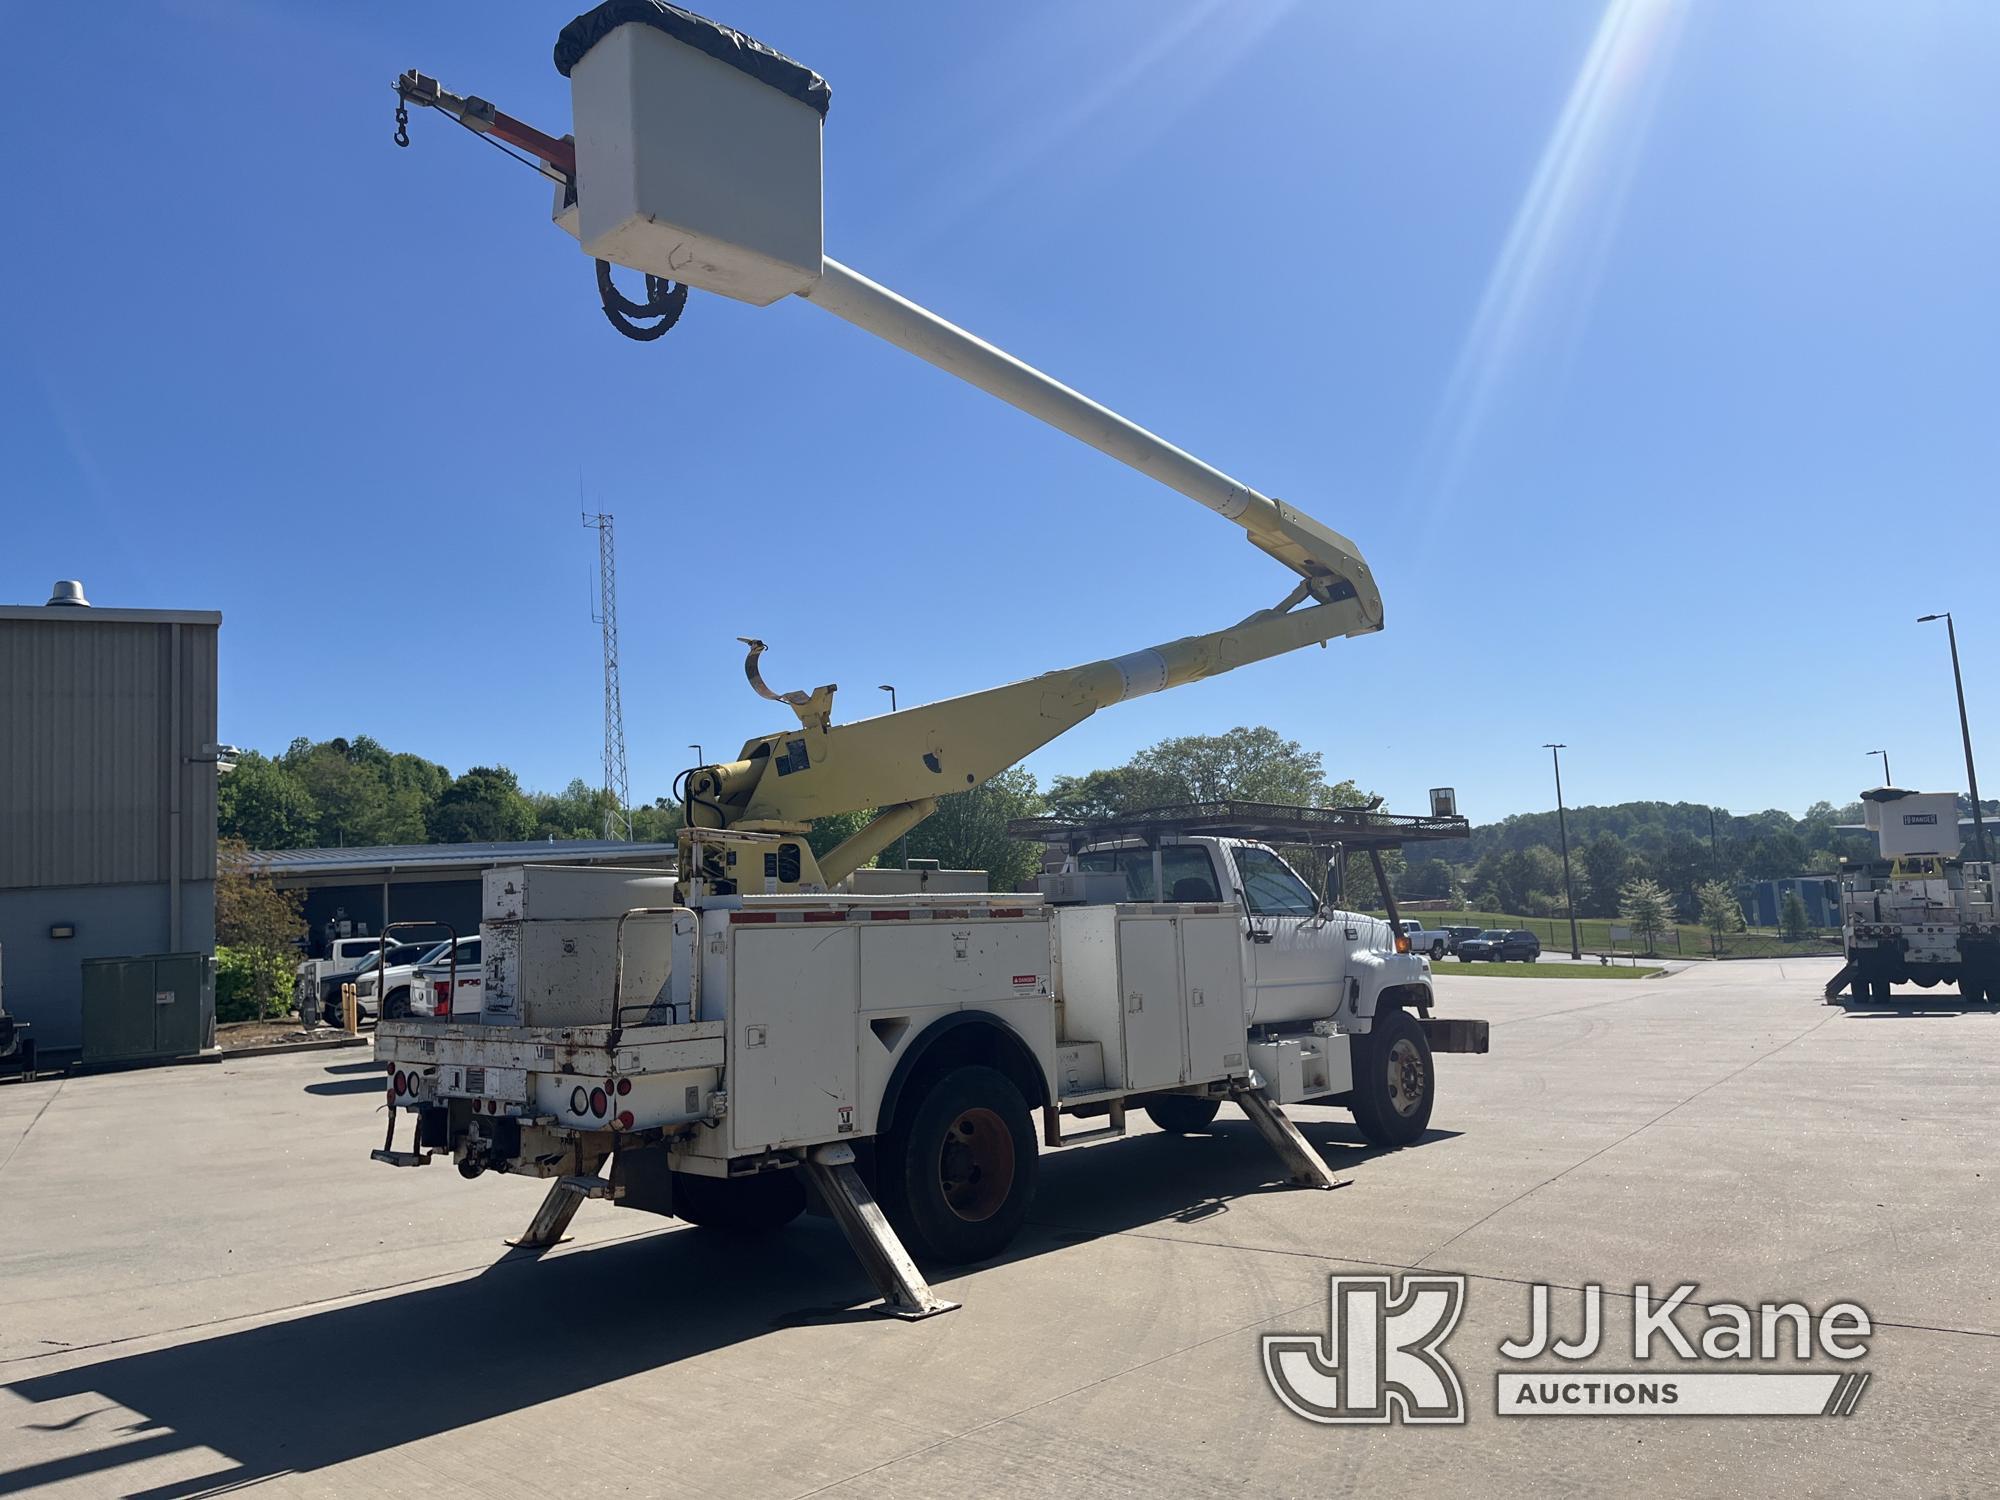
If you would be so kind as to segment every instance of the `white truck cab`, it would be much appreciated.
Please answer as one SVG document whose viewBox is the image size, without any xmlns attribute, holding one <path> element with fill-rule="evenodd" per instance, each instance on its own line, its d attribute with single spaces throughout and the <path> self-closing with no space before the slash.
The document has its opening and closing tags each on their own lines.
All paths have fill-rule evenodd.
<svg viewBox="0 0 2000 1500">
<path fill-rule="evenodd" d="M 1267 1026 L 1330 1017 L 1346 1028 L 1361 1032 L 1384 1002 L 1423 1012 L 1431 1007 L 1431 973 L 1423 957 L 1397 951 L 1392 927 L 1381 919 L 1324 906 L 1311 887 L 1273 847 L 1245 838 L 1192 835 L 1154 850 L 1135 838 L 1092 845 L 1073 857 L 1077 869 L 1087 872 L 1116 872 L 1124 875 L 1128 899 L 1147 902 L 1155 898 L 1155 853 L 1167 901 L 1232 901 L 1241 913 L 1246 1021 Z"/>
</svg>

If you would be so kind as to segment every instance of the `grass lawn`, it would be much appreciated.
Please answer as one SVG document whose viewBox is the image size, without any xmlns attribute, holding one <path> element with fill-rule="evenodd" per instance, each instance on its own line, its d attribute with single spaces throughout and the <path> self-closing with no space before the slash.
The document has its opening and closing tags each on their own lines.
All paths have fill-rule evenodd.
<svg viewBox="0 0 2000 1500">
<path fill-rule="evenodd" d="M 1840 932 L 1820 933 L 1795 941 L 1786 941 L 1773 929 L 1757 929 L 1723 935 L 1718 946 L 1707 927 L 1684 924 L 1657 934 L 1653 957 L 1691 959 L 1746 957 L 1840 956 Z M 1567 918 L 1528 917 L 1470 910 L 1464 912 L 1409 912 L 1404 915 L 1421 921 L 1426 928 L 1460 925 L 1532 931 L 1541 939 L 1545 950 L 1568 952 L 1569 930 Z M 1643 945 L 1630 937 L 1613 942 L 1609 932 L 1616 919 L 1580 918 L 1578 924 L 1580 943 L 1586 953 L 1614 952 L 1621 957 L 1637 952 Z"/>
<path fill-rule="evenodd" d="M 1605 966 L 1575 963 L 1478 962 L 1466 963 L 1448 958 L 1433 965 L 1433 973 L 1442 976 L 1469 976 L 1573 979 L 1645 979 L 1665 972 L 1661 967 L 1617 965 Z"/>
</svg>

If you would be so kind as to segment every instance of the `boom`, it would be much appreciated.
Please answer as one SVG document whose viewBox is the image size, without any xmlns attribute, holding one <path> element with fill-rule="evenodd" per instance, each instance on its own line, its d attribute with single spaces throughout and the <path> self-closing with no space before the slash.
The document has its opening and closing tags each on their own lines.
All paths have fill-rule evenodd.
<svg viewBox="0 0 2000 1500">
<path fill-rule="evenodd" d="M 817 74 L 749 38 L 684 12 L 606 5 L 572 23 L 556 46 L 557 67 L 571 77 L 576 137 L 559 141 L 412 71 L 397 81 L 399 100 L 438 109 L 526 151 L 560 184 L 553 219 L 596 258 L 608 316 L 633 337 L 655 337 L 677 319 L 689 285 L 764 306 L 794 294 L 970 383 L 1217 512 L 1300 579 L 1283 601 L 1225 628 L 851 724 L 832 723 L 833 685 L 779 695 L 763 685 L 755 640 L 745 670 L 758 693 L 792 707 L 799 727 L 751 739 L 734 761 L 691 769 L 681 781 L 689 828 L 799 831 L 815 818 L 872 807 L 879 816 L 819 863 L 824 879 L 840 880 L 929 814 L 941 796 L 975 787 L 1104 707 L 1333 639 L 1381 629 L 1380 592 L 1354 543 L 1292 507 L 1257 491 L 979 338 L 824 255 L 820 247 L 820 128 L 831 93 Z M 609 263 L 648 274 L 648 303 L 628 303 L 609 286 Z M 654 328 L 636 329 L 625 316 L 658 316 Z"/>
</svg>

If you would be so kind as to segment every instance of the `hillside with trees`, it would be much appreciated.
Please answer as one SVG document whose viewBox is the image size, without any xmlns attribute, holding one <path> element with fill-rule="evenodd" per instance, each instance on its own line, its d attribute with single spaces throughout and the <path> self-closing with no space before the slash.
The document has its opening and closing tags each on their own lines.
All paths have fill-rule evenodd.
<svg viewBox="0 0 2000 1500">
<path fill-rule="evenodd" d="M 255 849 L 587 838 L 601 836 L 607 794 L 578 778 L 557 793 L 527 790 L 505 766 L 476 766 L 455 775 L 442 765 L 362 737 L 317 742 L 299 738 L 277 757 L 246 751 L 218 788 L 219 833 Z M 952 796 L 907 838 L 907 854 L 954 868 L 988 868 L 997 889 L 1018 888 L 1038 869 L 1039 848 L 1006 839 L 1009 819 L 1045 812 L 1077 818 L 1103 817 L 1161 805 L 1235 798 L 1285 804 L 1360 806 L 1372 800 L 1353 780 L 1329 780 L 1321 755 L 1265 726 L 1240 726 L 1225 733 L 1167 738 L 1115 766 L 1055 777 L 1045 788 L 1018 766 L 977 789 Z M 1567 809 L 1573 881 L 1580 916 L 1619 915 L 1623 892 L 1638 880 L 1656 883 L 1689 918 L 1703 909 L 1702 887 L 1835 870 L 1841 855 L 1866 856 L 1871 840 L 1836 825 L 1861 822 L 1860 804 L 1814 803 L 1801 818 L 1776 810 L 1741 815 L 1690 803 L 1641 801 Z M 1552 811 L 1519 814 L 1474 828 L 1464 842 L 1424 846 L 1408 864 L 1393 855 L 1387 865 L 1398 895 L 1454 899 L 1461 907 L 1531 916 L 1557 915 L 1564 909 L 1557 815 Z M 679 805 L 663 798 L 632 809 L 635 839 L 669 841 L 682 822 Z M 868 821 L 863 810 L 815 824 L 811 842 L 823 852 Z M 1357 863 L 1346 899 L 1355 906 L 1380 905 L 1372 874 Z M 1315 850 L 1286 851 L 1317 886 L 1325 871 Z M 904 851 L 899 842 L 878 862 L 899 863 Z"/>
</svg>

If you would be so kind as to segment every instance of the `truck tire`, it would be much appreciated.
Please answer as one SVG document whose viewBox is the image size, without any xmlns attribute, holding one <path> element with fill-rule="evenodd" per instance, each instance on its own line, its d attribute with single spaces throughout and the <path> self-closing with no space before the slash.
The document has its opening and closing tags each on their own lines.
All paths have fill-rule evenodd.
<svg viewBox="0 0 2000 1500">
<path fill-rule="evenodd" d="M 1152 1097 L 1144 1105 L 1145 1112 L 1159 1129 L 1168 1133 L 1183 1135 L 1205 1130 L 1215 1119 L 1219 1109 L 1220 1100 L 1184 1094 L 1168 1094 Z"/>
<path fill-rule="evenodd" d="M 1421 1026 L 1407 1012 L 1397 1009 L 1377 1016 L 1369 1034 L 1355 1038 L 1351 1111 L 1364 1137 L 1378 1147 L 1397 1148 L 1417 1140 L 1427 1129 L 1434 1103 L 1435 1073 L 1431 1051 Z"/>
<path fill-rule="evenodd" d="M 806 1195 L 801 1173 L 795 1169 L 760 1173 L 752 1176 L 726 1179 L 681 1172 L 672 1173 L 672 1214 L 693 1225 L 727 1234 L 750 1235 L 774 1232 L 794 1220 L 806 1207 Z"/>
<path fill-rule="evenodd" d="M 878 1196 L 885 1212 L 913 1254 L 946 1264 L 966 1263 L 996 1256 L 1017 1234 L 1033 1195 L 1038 1165 L 1038 1149 L 1027 1102 L 1005 1074 L 983 1065 L 963 1065 L 935 1075 L 916 1099 L 907 1101 L 892 1129 L 881 1140 L 878 1155 Z"/>
<path fill-rule="evenodd" d="M 1441 960 L 1447 950 L 1443 941 L 1433 942 L 1429 950 L 1429 955 L 1434 961 Z"/>
<path fill-rule="evenodd" d="M 406 986 L 397 988 L 389 993 L 385 1001 L 380 1019 L 402 1020 L 410 1018 L 410 989 Z"/>
</svg>

